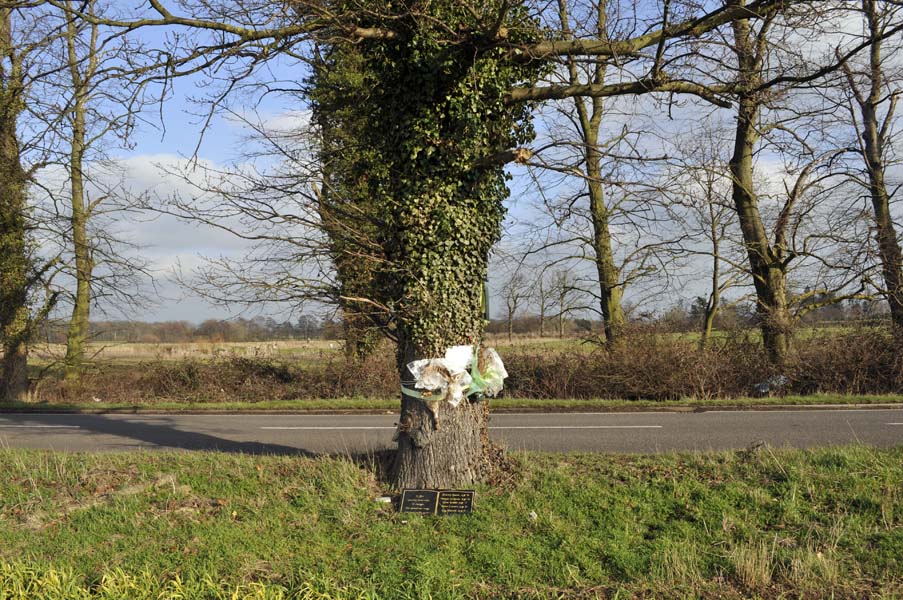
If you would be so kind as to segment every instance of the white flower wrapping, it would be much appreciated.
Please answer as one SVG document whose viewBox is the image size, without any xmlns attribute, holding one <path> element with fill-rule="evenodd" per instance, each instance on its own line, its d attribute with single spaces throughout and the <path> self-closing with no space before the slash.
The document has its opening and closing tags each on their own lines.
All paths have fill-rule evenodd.
<svg viewBox="0 0 903 600">
<path fill-rule="evenodd" d="M 443 358 L 423 359 L 410 362 L 407 366 L 415 380 L 414 389 L 426 390 L 440 398 L 445 398 L 452 406 L 457 407 L 466 396 L 475 393 L 480 393 L 491 397 L 497 395 L 503 386 L 503 381 L 508 375 L 498 354 L 493 348 L 482 349 L 484 371 L 479 373 L 479 380 L 475 381 L 470 372 L 473 368 L 474 348 L 467 345 L 448 347 Z"/>
</svg>

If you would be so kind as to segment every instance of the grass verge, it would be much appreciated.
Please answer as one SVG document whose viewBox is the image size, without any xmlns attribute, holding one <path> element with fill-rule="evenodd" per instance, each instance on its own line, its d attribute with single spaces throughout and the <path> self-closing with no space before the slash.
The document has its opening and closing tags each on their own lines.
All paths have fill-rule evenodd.
<svg viewBox="0 0 903 600">
<path fill-rule="evenodd" d="M 792 395 L 756 398 L 738 398 L 722 399 L 716 398 L 651 401 L 610 399 L 563 399 L 499 398 L 490 400 L 493 410 L 550 412 L 555 411 L 629 411 L 731 409 L 754 409 L 758 408 L 843 406 L 848 405 L 903 405 L 903 395 L 864 395 L 816 394 L 801 396 Z M 399 400 L 392 398 L 373 398 L 353 397 L 345 398 L 282 400 L 196 402 L 165 400 L 149 402 L 20 402 L 0 404 L 0 412 L 92 412 L 203 413 L 270 412 L 278 413 L 331 412 L 355 411 L 372 412 L 399 411 Z"/>
<path fill-rule="evenodd" d="M 742 452 L 647 456 L 520 454 L 517 478 L 495 488 L 479 487 L 473 516 L 434 518 L 397 514 L 373 498 L 384 491 L 376 478 L 374 460 L 337 458 L 318 459 L 197 453 L 62 454 L 12 449 L 0 453 L 0 595 L 1 599 L 64 598 L 560 598 L 701 597 L 748 598 L 899 597 L 903 592 L 903 448 L 881 450 L 857 446 L 812 451 L 763 449 Z"/>
</svg>

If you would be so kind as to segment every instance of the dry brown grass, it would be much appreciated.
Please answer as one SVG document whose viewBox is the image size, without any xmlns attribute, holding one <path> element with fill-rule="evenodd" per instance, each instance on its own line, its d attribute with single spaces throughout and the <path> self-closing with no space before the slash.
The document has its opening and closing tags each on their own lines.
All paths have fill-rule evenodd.
<svg viewBox="0 0 903 600">
<path fill-rule="evenodd" d="M 204 352 L 205 346 L 191 345 L 181 359 L 153 354 L 158 348 L 135 350 L 134 359 L 97 361 L 79 382 L 66 382 L 51 374 L 38 384 L 35 396 L 45 402 L 80 403 L 95 398 L 123 403 L 152 403 L 156 401 L 207 402 L 349 398 L 393 398 L 400 388 L 392 350 L 389 346 L 363 362 L 348 364 L 339 348 L 329 348 L 329 342 L 283 342 L 266 356 L 245 345 L 243 352 Z M 635 335 L 616 348 L 544 340 L 501 349 L 510 376 L 506 383 L 506 396 L 527 399 L 614 399 L 663 401 L 686 398 L 705 399 L 728 399 L 755 395 L 755 385 L 779 374 L 769 362 L 757 339 L 742 332 L 723 336 L 702 350 L 695 341 L 649 331 Z M 818 336 L 798 337 L 783 372 L 789 382 L 773 393 L 799 395 L 824 394 L 896 394 L 903 391 L 903 358 L 886 331 L 864 327 Z"/>
<path fill-rule="evenodd" d="M 184 343 L 137 343 L 97 342 L 88 344 L 86 355 L 94 361 L 134 361 L 202 359 L 237 357 L 266 358 L 283 357 L 319 359 L 328 356 L 340 356 L 343 350 L 343 342 L 325 340 L 293 341 L 252 342 L 206 342 Z M 62 360 L 66 352 L 65 344 L 36 344 L 31 349 L 32 357 L 41 362 L 47 363 Z"/>
</svg>

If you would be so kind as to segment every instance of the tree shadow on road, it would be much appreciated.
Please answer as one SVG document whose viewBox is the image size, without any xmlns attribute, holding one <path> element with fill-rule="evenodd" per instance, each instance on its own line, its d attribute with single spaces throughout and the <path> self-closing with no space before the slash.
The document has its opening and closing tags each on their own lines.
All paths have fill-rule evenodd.
<svg viewBox="0 0 903 600">
<path fill-rule="evenodd" d="M 157 419 L 153 422 L 127 419 L 112 419 L 102 415 L 94 415 L 78 414 L 77 425 L 83 430 L 137 441 L 159 448 L 166 448 L 178 450 L 191 450 L 210 451 L 256 455 L 270 455 L 316 457 L 320 455 L 305 449 L 277 444 L 249 441 L 236 441 L 204 433 L 179 429 L 171 419 Z M 32 414 L 28 416 L 29 422 L 56 425 L 58 421 L 39 414 Z M 145 444 L 136 448 L 148 448 Z"/>
<path fill-rule="evenodd" d="M 373 473 L 377 481 L 383 484 L 391 483 L 396 452 L 395 448 L 376 447 L 363 451 L 316 452 L 302 448 L 279 444 L 251 441 L 237 441 L 201 432 L 179 429 L 175 419 L 155 417 L 153 421 L 145 421 L 138 414 L 133 418 L 113 418 L 100 414 L 76 414 L 71 422 L 83 431 L 120 438 L 122 446 L 128 446 L 127 439 L 137 442 L 131 450 L 152 450 L 161 449 L 220 452 L 253 455 L 269 455 L 314 458 L 328 456 L 346 458 L 362 469 Z M 27 422 L 35 424 L 60 425 L 59 415 L 38 414 L 27 414 Z M 100 451 L 111 451 L 105 448 Z"/>
</svg>

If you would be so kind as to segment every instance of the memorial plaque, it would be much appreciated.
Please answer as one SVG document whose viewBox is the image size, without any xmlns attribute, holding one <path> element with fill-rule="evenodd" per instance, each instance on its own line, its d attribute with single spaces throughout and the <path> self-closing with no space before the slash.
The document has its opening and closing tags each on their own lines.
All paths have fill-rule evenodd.
<svg viewBox="0 0 903 600">
<path fill-rule="evenodd" d="M 399 505 L 399 512 L 436 515 L 472 514 L 475 490 L 413 490 L 405 489 L 402 493 L 401 501 Z"/>
<path fill-rule="evenodd" d="M 473 509 L 474 490 L 441 490 L 439 494 L 437 505 L 437 515 L 445 515 L 471 514 Z"/>
<path fill-rule="evenodd" d="M 399 512 L 426 514 L 436 514 L 437 501 L 439 494 L 438 490 L 411 490 L 403 490 Z"/>
</svg>

